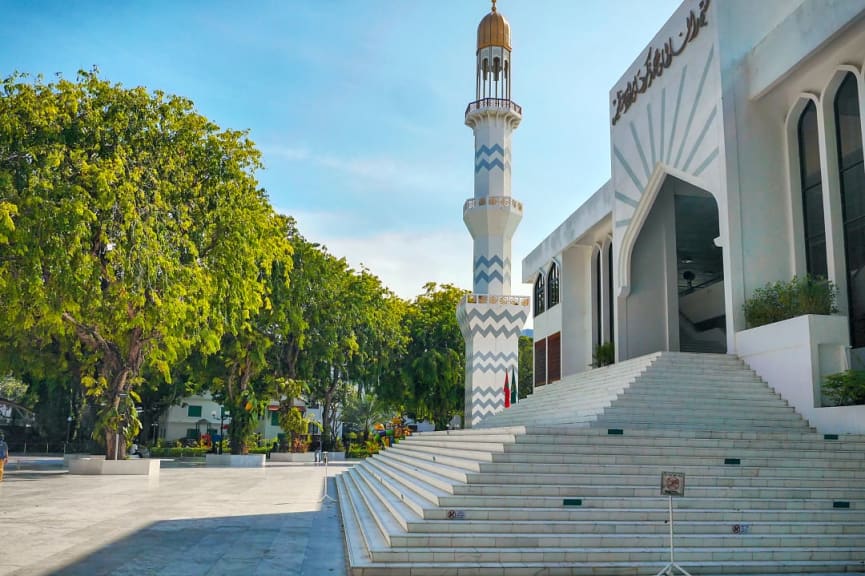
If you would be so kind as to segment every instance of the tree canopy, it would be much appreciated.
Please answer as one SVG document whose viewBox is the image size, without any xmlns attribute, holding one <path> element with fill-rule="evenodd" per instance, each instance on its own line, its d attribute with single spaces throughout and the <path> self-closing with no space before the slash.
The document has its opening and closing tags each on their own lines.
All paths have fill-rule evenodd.
<svg viewBox="0 0 865 576">
<path fill-rule="evenodd" d="M 265 305 L 265 284 L 260 280 L 275 258 L 290 259 L 290 246 L 280 232 L 279 221 L 252 174 L 260 165 L 259 153 L 244 132 L 224 130 L 197 113 L 189 99 L 109 83 L 93 72 L 81 72 L 75 82 L 63 79 L 50 83 L 15 75 L 3 80 L 0 101 L 0 196 L 3 255 L 0 259 L 0 278 L 10 279 L 0 285 L 0 329 L 5 340 L 28 338 L 43 346 L 56 339 L 82 359 L 82 383 L 105 404 L 101 419 L 107 437 L 134 414 L 122 413 L 121 400 L 131 394 L 145 364 L 169 378 L 170 366 L 196 346 L 209 353 L 218 350 L 223 333 L 249 330 L 250 317 Z"/>
</svg>

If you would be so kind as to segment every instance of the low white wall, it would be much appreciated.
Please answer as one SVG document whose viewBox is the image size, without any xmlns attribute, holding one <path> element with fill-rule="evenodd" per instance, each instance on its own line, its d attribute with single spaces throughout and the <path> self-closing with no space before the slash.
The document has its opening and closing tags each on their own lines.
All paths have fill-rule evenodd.
<svg viewBox="0 0 865 576">
<path fill-rule="evenodd" d="M 315 452 L 287 453 L 280 453 L 272 452 L 270 455 L 270 462 L 305 462 L 310 463 L 314 462 L 315 456 Z"/>
<path fill-rule="evenodd" d="M 70 460 L 68 465 L 70 474 L 79 475 L 135 475 L 158 476 L 160 469 L 160 459 L 141 459 L 137 458 L 124 460 L 107 460 L 103 457 L 84 457 Z"/>
<path fill-rule="evenodd" d="M 865 434 L 865 406 L 822 407 L 821 385 L 825 376 L 847 369 L 847 350 L 849 346 L 848 322 L 846 316 L 807 315 L 735 333 L 736 353 L 821 433 L 848 433 Z"/>
<path fill-rule="evenodd" d="M 233 454 L 212 454 L 208 453 L 206 456 L 206 466 L 236 467 L 264 467 L 266 455 L 262 454 L 237 455 Z"/>
</svg>

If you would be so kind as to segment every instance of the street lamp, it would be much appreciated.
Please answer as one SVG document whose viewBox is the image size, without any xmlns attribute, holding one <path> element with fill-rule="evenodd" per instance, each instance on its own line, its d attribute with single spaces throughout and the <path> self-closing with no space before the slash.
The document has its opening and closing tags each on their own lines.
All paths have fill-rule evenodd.
<svg viewBox="0 0 865 576">
<path fill-rule="evenodd" d="M 67 416 L 67 421 L 66 440 L 64 444 L 64 456 L 67 450 L 67 446 L 70 441 L 71 424 L 73 419 L 71 414 Z"/>
<path fill-rule="evenodd" d="M 219 441 L 219 445 L 218 454 L 222 454 L 222 443 L 224 435 L 224 420 L 226 416 L 230 416 L 230 412 L 225 410 L 224 406 L 221 406 L 220 419 Z"/>
<path fill-rule="evenodd" d="M 27 451 L 27 441 L 29 436 L 29 432 L 31 427 L 31 423 L 25 423 L 25 432 L 24 441 L 23 456 L 26 457 Z"/>
<path fill-rule="evenodd" d="M 157 422 L 153 422 L 152 421 L 151 426 L 153 429 L 152 438 L 152 442 L 154 446 L 156 445 L 158 438 L 158 431 L 159 423 Z"/>
</svg>

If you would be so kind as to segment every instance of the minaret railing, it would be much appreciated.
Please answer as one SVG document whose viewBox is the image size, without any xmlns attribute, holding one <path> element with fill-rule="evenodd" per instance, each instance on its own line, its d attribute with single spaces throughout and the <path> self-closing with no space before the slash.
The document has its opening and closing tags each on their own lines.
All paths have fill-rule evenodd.
<svg viewBox="0 0 865 576">
<path fill-rule="evenodd" d="M 468 105 L 464 114 L 467 116 L 474 110 L 489 109 L 499 109 L 511 111 L 516 113 L 522 116 L 522 111 L 521 107 L 510 99 L 494 98 L 483 98 L 470 103 Z"/>
<path fill-rule="evenodd" d="M 509 196 L 485 196 L 487 197 L 474 198 L 468 199 L 464 204 L 463 212 L 477 207 L 490 206 L 507 208 L 508 207 L 513 207 L 516 211 L 521 212 L 523 211 L 523 204 Z"/>
</svg>

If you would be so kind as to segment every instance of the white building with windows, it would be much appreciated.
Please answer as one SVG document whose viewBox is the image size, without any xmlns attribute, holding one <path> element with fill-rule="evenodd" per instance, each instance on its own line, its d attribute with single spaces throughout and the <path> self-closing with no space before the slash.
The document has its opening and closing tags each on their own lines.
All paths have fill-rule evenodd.
<svg viewBox="0 0 865 576">
<path fill-rule="evenodd" d="M 819 387 L 825 375 L 865 364 L 865 180 L 862 111 L 865 107 L 865 0 L 685 0 L 610 92 L 611 178 L 523 260 L 523 282 L 534 284 L 535 386 L 542 385 L 588 369 L 596 346 L 612 341 L 618 362 L 660 350 L 738 354 L 821 431 L 865 432 L 865 406 L 828 407 Z M 761 286 L 808 274 L 828 277 L 838 289 L 838 315 L 808 316 L 753 329 L 746 325 L 742 304 Z"/>
<path fill-rule="evenodd" d="M 207 433 L 211 438 L 218 434 L 221 425 L 226 436 L 231 417 L 230 411 L 222 412 L 223 407 L 208 394 L 185 397 L 178 403 L 169 407 L 159 421 L 158 437 L 170 443 L 178 440 L 189 439 L 198 440 Z M 279 425 L 278 416 L 279 401 L 272 400 L 266 414 L 258 422 L 255 432 L 261 435 L 262 440 L 272 444 L 283 432 Z M 300 406 L 314 422 L 310 424 L 310 433 L 314 435 L 317 431 L 317 422 L 321 422 L 321 407 L 307 407 L 301 399 L 295 399 L 294 404 Z"/>
</svg>

